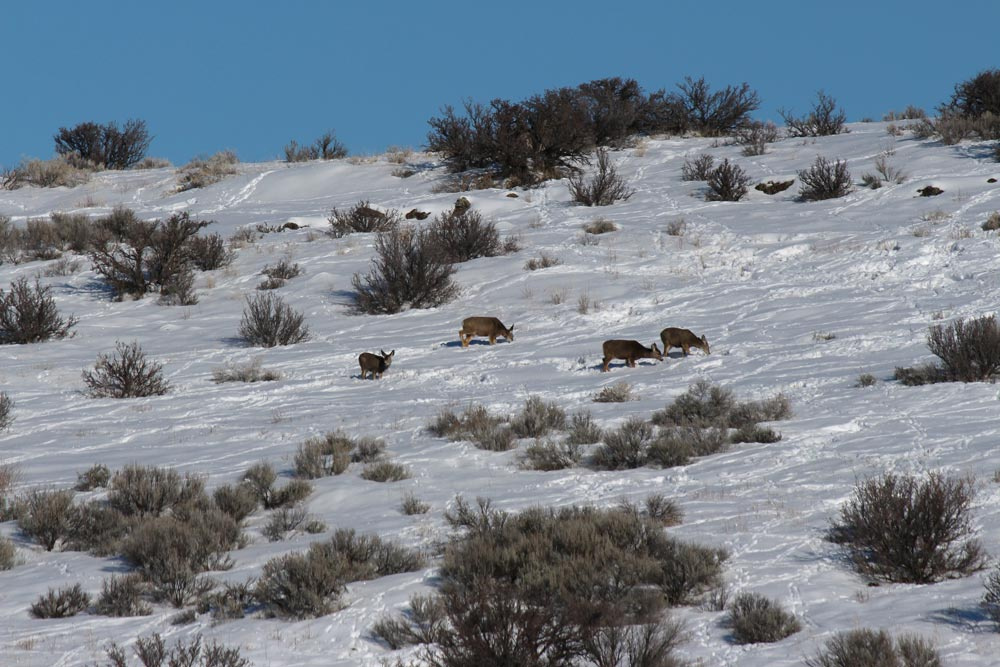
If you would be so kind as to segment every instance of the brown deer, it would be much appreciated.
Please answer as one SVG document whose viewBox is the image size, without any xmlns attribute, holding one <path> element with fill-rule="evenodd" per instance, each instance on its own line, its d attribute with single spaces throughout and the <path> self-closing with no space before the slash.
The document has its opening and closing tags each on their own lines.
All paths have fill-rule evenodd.
<svg viewBox="0 0 1000 667">
<path fill-rule="evenodd" d="M 679 347 L 682 349 L 684 356 L 688 356 L 691 347 L 700 349 L 706 354 L 710 354 L 710 346 L 705 336 L 698 337 L 694 333 L 687 329 L 670 327 L 662 330 L 660 336 L 662 342 L 664 347 L 663 351 L 666 355 L 672 347 Z"/>
<path fill-rule="evenodd" d="M 391 364 L 394 354 L 394 350 L 387 354 L 382 350 L 380 350 L 380 355 L 365 352 L 360 355 L 358 359 L 361 370 L 361 378 L 365 380 L 367 373 L 371 372 L 371 379 L 381 378 L 383 373 L 388 369 Z"/>
<path fill-rule="evenodd" d="M 459 333 L 463 347 L 468 347 L 473 337 L 489 337 L 490 345 L 495 345 L 497 336 L 503 336 L 509 342 L 513 342 L 514 338 L 513 330 L 515 326 L 505 327 L 500 320 L 494 317 L 469 317 L 463 320 L 461 329 Z"/>
<path fill-rule="evenodd" d="M 654 343 L 650 349 L 634 340 L 613 339 L 603 342 L 603 364 L 602 371 L 607 373 L 611 359 L 625 359 L 627 366 L 634 367 L 637 359 L 648 358 L 663 360 L 663 355 Z"/>
</svg>

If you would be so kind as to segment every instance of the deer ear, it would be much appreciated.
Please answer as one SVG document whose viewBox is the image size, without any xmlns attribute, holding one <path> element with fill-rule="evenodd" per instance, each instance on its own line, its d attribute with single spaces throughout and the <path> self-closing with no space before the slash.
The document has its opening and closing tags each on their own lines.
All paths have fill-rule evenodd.
<svg viewBox="0 0 1000 667">
<path fill-rule="evenodd" d="M 509 327 L 509 331 L 513 331 L 514 329 L 514 325 L 512 325 Z"/>
<path fill-rule="evenodd" d="M 394 349 L 390 352 L 389 357 L 394 356 L 395 349 L 394 351 Z"/>
</svg>

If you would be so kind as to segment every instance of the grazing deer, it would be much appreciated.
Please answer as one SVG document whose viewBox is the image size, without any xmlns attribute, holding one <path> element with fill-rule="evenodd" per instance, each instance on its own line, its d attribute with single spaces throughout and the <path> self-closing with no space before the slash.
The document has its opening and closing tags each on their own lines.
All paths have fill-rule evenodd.
<svg viewBox="0 0 1000 667">
<path fill-rule="evenodd" d="M 629 367 L 634 367 L 637 359 L 648 358 L 663 360 L 663 355 L 654 343 L 650 349 L 634 340 L 613 339 L 603 342 L 603 364 L 602 371 L 607 373 L 611 359 L 624 359 Z"/>
<path fill-rule="evenodd" d="M 360 355 L 358 359 L 361 370 L 361 378 L 365 380 L 366 374 L 370 372 L 372 379 L 381 378 L 383 373 L 388 369 L 391 364 L 394 354 L 394 350 L 387 354 L 382 350 L 380 350 L 380 355 L 365 352 Z"/>
<path fill-rule="evenodd" d="M 687 329 L 670 327 L 662 330 L 660 336 L 662 342 L 664 347 L 663 351 L 666 355 L 672 347 L 679 347 L 682 349 L 684 356 L 688 356 L 690 348 L 694 347 L 700 349 L 706 354 L 710 354 L 710 346 L 705 336 L 698 337 L 694 333 Z"/>
<path fill-rule="evenodd" d="M 490 345 L 495 345 L 497 336 L 503 336 L 509 342 L 513 342 L 514 338 L 513 330 L 514 326 L 506 327 L 496 317 L 470 317 L 463 320 L 461 329 L 459 333 L 463 347 L 468 347 L 472 338 L 488 336 Z"/>
</svg>

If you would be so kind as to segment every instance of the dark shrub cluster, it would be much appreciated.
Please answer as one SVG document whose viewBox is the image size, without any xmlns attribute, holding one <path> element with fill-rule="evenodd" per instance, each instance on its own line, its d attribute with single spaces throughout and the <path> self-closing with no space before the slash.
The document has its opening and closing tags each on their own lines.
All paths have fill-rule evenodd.
<svg viewBox="0 0 1000 667">
<path fill-rule="evenodd" d="M 809 169 L 798 172 L 798 177 L 801 182 L 800 197 L 803 201 L 814 201 L 830 199 L 844 196 L 850 192 L 852 188 L 851 175 L 847 168 L 847 160 L 839 160 L 831 162 L 822 157 L 818 157 Z"/>
<path fill-rule="evenodd" d="M 152 613 L 152 608 L 142 600 L 148 586 L 139 573 L 128 573 L 123 575 L 114 575 L 103 581 L 101 592 L 95 604 L 95 613 L 106 616 L 117 617 L 125 617 L 144 616 Z"/>
<path fill-rule="evenodd" d="M 809 113 L 803 117 L 796 117 L 790 112 L 780 109 L 779 114 L 785 122 L 788 135 L 792 137 L 814 137 L 834 135 L 845 132 L 846 115 L 843 110 L 837 108 L 836 100 L 820 90 L 817 94 L 817 99 Z"/>
<path fill-rule="evenodd" d="M 211 271 L 230 265 L 235 259 L 236 253 L 226 247 L 225 241 L 219 234 L 211 234 L 206 236 L 193 236 L 188 239 L 188 250 L 190 254 L 190 260 L 194 267 L 201 271 Z"/>
<path fill-rule="evenodd" d="M 259 284 L 257 290 L 265 290 L 276 289 L 284 286 L 288 280 L 298 276 L 301 272 L 301 268 L 297 263 L 293 264 L 286 259 L 282 259 L 275 266 L 267 265 L 262 269 L 261 273 L 266 276 L 266 280 Z"/>
<path fill-rule="evenodd" d="M 253 296 L 247 296 L 238 334 L 249 346 L 270 347 L 290 345 L 308 340 L 310 333 L 308 326 L 304 324 L 304 315 L 293 310 L 281 297 L 266 292 Z"/>
<path fill-rule="evenodd" d="M 360 474 L 361 478 L 369 481 L 382 482 L 394 482 L 411 478 L 412 474 L 408 467 L 388 460 L 382 460 L 370 463 L 365 466 Z"/>
<path fill-rule="evenodd" d="M 27 493 L 21 500 L 21 505 L 17 522 L 21 532 L 38 543 L 48 551 L 52 551 L 59 542 L 69 537 L 75 512 L 73 502 L 74 494 L 73 490 L 48 490 L 36 489 Z"/>
<path fill-rule="evenodd" d="M 482 405 L 471 405 L 460 415 L 449 409 L 443 410 L 427 428 L 429 432 L 438 437 L 447 437 L 452 440 L 470 440 L 479 448 L 494 451 L 506 451 L 516 446 L 514 434 L 505 418 L 493 415 Z"/>
<path fill-rule="evenodd" d="M 738 201 L 746 195 L 751 180 L 741 167 L 726 160 L 708 173 L 707 183 L 709 190 L 705 196 L 706 201 Z"/>
<path fill-rule="evenodd" d="M 278 488 L 274 486 L 277 479 L 277 475 L 272 466 L 264 461 L 250 467 L 244 474 L 242 480 L 242 485 L 250 489 L 257 502 L 267 509 L 273 509 L 281 507 L 289 507 L 303 501 L 311 492 L 312 488 L 308 481 L 301 479 L 292 480 L 282 487 Z"/>
<path fill-rule="evenodd" d="M 291 140 L 284 148 L 286 162 L 301 162 L 313 160 L 329 160 L 347 157 L 348 148 L 338 139 L 333 131 L 328 131 L 309 145 L 300 146 L 295 140 Z"/>
<path fill-rule="evenodd" d="M 306 553 L 291 554 L 270 560 L 265 565 L 253 593 L 268 615 L 284 618 L 306 618 L 323 616 L 338 608 L 342 603 L 339 598 L 349 582 L 369 580 L 393 574 L 416 571 L 424 566 L 424 558 L 418 553 L 372 535 L 358 535 L 354 530 L 340 529 L 328 541 L 313 543 Z"/>
<path fill-rule="evenodd" d="M 983 70 L 972 78 L 957 84 L 949 102 L 942 107 L 942 111 L 947 111 L 968 118 L 977 118 L 989 113 L 1000 118 L 1000 69 Z"/>
<path fill-rule="evenodd" d="M 204 494 L 204 482 L 202 478 L 190 475 L 182 476 L 174 469 L 129 464 L 114 473 L 111 478 L 108 496 L 108 504 L 124 516 L 147 517 L 157 517 L 180 506 L 197 504 Z"/>
<path fill-rule="evenodd" d="M 916 635 L 904 634 L 893 639 L 886 631 L 863 628 L 839 633 L 827 641 L 823 649 L 817 655 L 806 659 L 807 667 L 942 667 L 942 662 L 937 651 L 930 642 Z"/>
<path fill-rule="evenodd" d="M 633 80 L 616 77 L 588 82 L 576 87 L 550 90 L 518 103 L 496 98 L 488 105 L 468 101 L 462 114 L 447 105 L 441 116 L 429 119 L 428 149 L 442 153 L 453 171 L 465 171 L 471 168 L 488 168 L 523 185 L 551 177 L 561 170 L 575 170 L 577 164 L 597 146 L 620 146 L 632 135 L 643 133 L 692 131 L 714 136 L 725 134 L 747 122 L 749 113 L 759 107 L 759 97 L 745 84 L 713 91 L 703 78 L 696 80 L 689 77 L 678 85 L 678 91 L 669 94 L 662 90 L 648 94 Z"/>
<path fill-rule="evenodd" d="M 94 270 L 100 274 L 114 290 L 119 300 L 127 296 L 138 298 L 151 291 L 160 291 L 163 302 L 188 306 L 198 301 L 191 288 L 193 269 L 200 264 L 207 266 L 208 259 L 202 252 L 217 253 L 204 248 L 205 241 L 195 241 L 199 230 L 212 222 L 193 220 L 187 212 L 172 215 L 165 221 L 141 221 L 128 209 L 118 208 L 109 215 L 98 220 L 97 224 L 104 233 L 89 254 Z M 209 244 L 218 243 L 210 240 Z"/>
<path fill-rule="evenodd" d="M 555 471 L 578 466 L 582 460 L 583 454 L 581 444 L 567 440 L 538 440 L 524 448 L 520 455 L 520 464 L 523 469 L 541 471 Z"/>
<path fill-rule="evenodd" d="M 363 200 L 352 207 L 344 211 L 334 208 L 328 218 L 330 225 L 329 235 L 339 238 L 351 233 L 388 232 L 397 229 L 402 219 L 401 214 L 396 209 L 391 209 L 385 212 L 372 208 L 368 200 Z"/>
<path fill-rule="evenodd" d="M 686 159 L 682 167 L 682 180 L 687 181 L 707 181 L 711 174 L 714 166 L 714 158 L 709 154 L 703 153 L 694 158 Z"/>
<path fill-rule="evenodd" d="M 96 488 L 106 488 L 111 478 L 111 473 L 107 466 L 103 464 L 95 464 L 82 473 L 78 473 L 77 478 L 77 483 L 73 489 L 84 492 L 90 491 Z"/>
<path fill-rule="evenodd" d="M 35 618 L 64 618 L 73 616 L 87 609 L 90 604 L 90 596 L 82 588 L 80 584 L 76 584 L 71 587 L 66 587 L 59 589 L 51 589 L 30 606 L 30 614 Z"/>
<path fill-rule="evenodd" d="M 83 379 L 89 395 L 96 398 L 124 398 L 145 397 L 166 394 L 170 388 L 169 383 L 163 377 L 162 364 L 148 360 L 138 343 L 134 341 L 130 343 L 116 342 L 116 351 L 113 356 L 99 354 L 94 370 L 83 371 Z"/>
<path fill-rule="evenodd" d="M 0 392 L 0 431 L 3 431 L 9 428 L 13 424 L 14 418 L 13 414 L 14 401 L 4 392 Z"/>
<path fill-rule="evenodd" d="M 663 410 L 654 412 L 651 424 L 638 417 L 628 418 L 618 429 L 603 434 L 602 445 L 594 451 L 592 462 L 595 467 L 603 469 L 629 469 L 650 465 L 669 467 L 686 464 L 694 457 L 710 455 L 722 451 L 730 444 L 741 442 L 776 442 L 781 436 L 768 428 L 758 427 L 759 422 L 787 419 L 790 415 L 789 401 L 782 395 L 757 401 L 737 402 L 730 390 L 699 380 Z"/>
<path fill-rule="evenodd" d="M 586 206 L 608 206 L 617 201 L 623 201 L 629 199 L 635 192 L 619 174 L 610 159 L 608 151 L 601 147 L 597 152 L 597 167 L 596 171 L 590 180 L 586 181 L 581 172 L 575 172 L 569 176 L 569 188 L 572 200 Z"/>
<path fill-rule="evenodd" d="M 949 381 L 971 382 L 988 381 L 994 379 L 1000 369 L 1000 329 L 993 314 L 978 318 L 960 319 L 948 324 L 930 326 L 927 341 L 930 351 L 940 359 L 940 363 L 907 368 L 895 368 L 895 379 L 906 385 L 912 386 Z"/>
<path fill-rule="evenodd" d="M 0 290 L 0 344 L 29 344 L 48 340 L 65 338 L 78 320 L 72 316 L 67 319 L 61 317 L 51 295 L 51 287 L 42 286 L 36 277 L 34 285 L 30 286 L 27 278 L 23 277 L 11 284 L 8 291 Z"/>
<path fill-rule="evenodd" d="M 537 396 L 530 396 L 526 401 L 523 410 L 511 419 L 511 427 L 517 437 L 523 438 L 528 437 L 540 438 L 553 430 L 562 430 L 565 425 L 565 413 L 557 404 L 545 401 Z"/>
<path fill-rule="evenodd" d="M 795 616 L 787 612 L 776 602 L 760 594 L 747 592 L 737 595 L 730 604 L 728 621 L 732 629 L 734 640 L 740 644 L 777 642 L 801 630 L 801 624 Z"/>
<path fill-rule="evenodd" d="M 444 212 L 438 215 L 427 231 L 427 241 L 437 255 L 440 262 L 449 264 L 465 262 L 480 257 L 491 257 L 503 254 L 503 244 L 493 222 L 485 222 L 479 212 L 469 209 Z"/>
<path fill-rule="evenodd" d="M 354 291 L 354 308 L 356 312 L 370 314 L 393 314 L 408 308 L 432 308 L 448 302 L 457 296 L 459 289 L 452 279 L 455 269 L 452 264 L 442 259 L 429 231 L 403 228 L 378 234 L 375 243 L 375 256 L 372 261 L 372 267 L 366 275 L 356 274 L 351 278 Z"/>
<path fill-rule="evenodd" d="M 555 509 L 533 508 L 514 515 L 494 510 L 480 498 L 478 511 L 460 499 L 446 517 L 455 528 L 465 528 L 447 547 L 440 572 L 440 591 L 436 600 L 413 605 L 409 616 L 379 624 L 379 635 L 397 643 L 430 642 L 425 651 L 430 663 L 441 666 L 514 664 L 521 665 L 617 664 L 609 655 L 631 643 L 624 640 L 625 626 L 649 629 L 645 648 L 659 647 L 660 664 L 671 665 L 670 652 L 679 640 L 680 627 L 662 619 L 665 606 L 682 604 L 718 582 L 725 553 L 707 547 L 679 542 L 667 536 L 660 525 L 631 511 L 582 507 Z"/>
<path fill-rule="evenodd" d="M 743 146 L 741 153 L 745 156 L 753 156 L 762 155 L 767 152 L 767 144 L 776 142 L 779 138 L 779 131 L 773 122 L 749 121 L 743 126 L 736 129 L 734 136 L 737 143 Z"/>
<path fill-rule="evenodd" d="M 603 436 L 603 431 L 593 420 L 592 415 L 588 412 L 579 412 L 571 415 L 569 425 L 567 431 L 567 442 L 574 444 L 592 444 L 600 441 Z"/>
<path fill-rule="evenodd" d="M 925 479 L 887 474 L 857 483 L 853 496 L 843 507 L 829 534 L 831 540 L 846 547 L 858 572 L 873 578 L 906 583 L 932 583 L 948 576 L 964 576 L 983 567 L 986 558 L 981 545 L 972 535 L 970 508 L 974 495 L 972 480 L 947 478 L 935 473 Z"/>
<path fill-rule="evenodd" d="M 72 128 L 61 127 L 55 137 L 55 149 L 58 154 L 74 159 L 79 159 L 109 169 L 127 169 L 137 164 L 143 159 L 152 139 L 143 120 L 134 119 L 127 121 L 120 129 L 115 121 L 102 125 L 91 122 L 84 122 Z"/>
</svg>

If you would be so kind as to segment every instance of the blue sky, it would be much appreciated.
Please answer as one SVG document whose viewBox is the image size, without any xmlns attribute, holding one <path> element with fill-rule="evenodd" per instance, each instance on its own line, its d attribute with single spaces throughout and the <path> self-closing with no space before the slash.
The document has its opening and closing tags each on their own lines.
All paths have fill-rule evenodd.
<svg viewBox="0 0 1000 667">
<path fill-rule="evenodd" d="M 1000 3 L 995 0 L 924 1 L 770 1 L 550 2 L 366 1 L 345 2 L 190 0 L 43 0 L 5 3 L 0 8 L 0 41 L 5 55 L 0 80 L 0 165 L 11 166 L 25 156 L 50 158 L 59 126 L 143 118 L 154 137 L 149 153 L 181 164 L 193 157 L 233 148 L 245 162 L 276 158 L 291 138 L 305 144 L 332 128 L 353 153 L 381 152 L 387 145 L 422 146 L 428 121 L 445 104 L 459 105 L 467 96 L 483 102 L 496 97 L 518 100 L 546 89 L 612 76 L 635 77 L 647 90 L 672 89 L 685 75 L 704 76 L 715 88 L 747 81 L 763 99 L 757 117 L 778 120 L 777 108 L 806 111 L 820 88 L 835 97 L 852 121 L 914 104 L 930 110 L 948 97 L 956 83 L 1000 63 L 996 29 L 1000 22 Z"/>
</svg>

